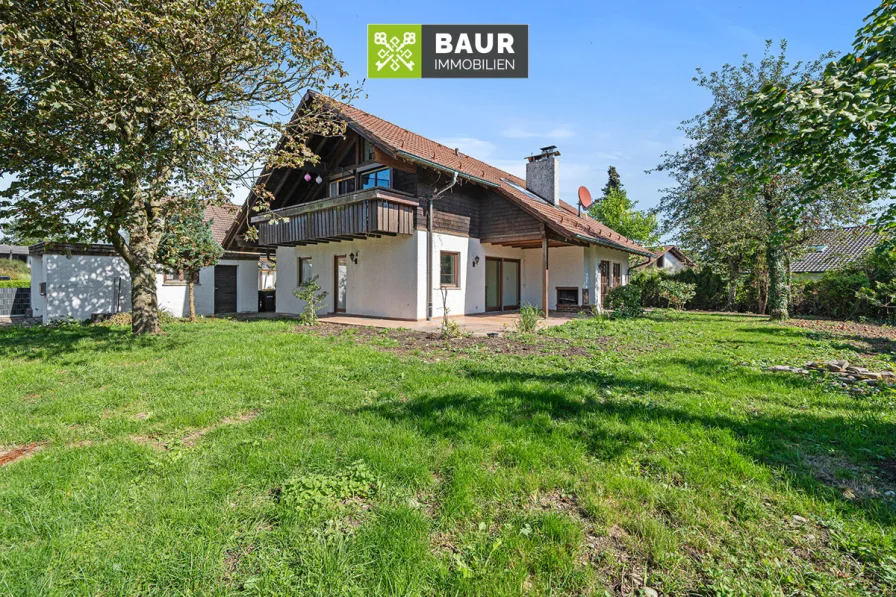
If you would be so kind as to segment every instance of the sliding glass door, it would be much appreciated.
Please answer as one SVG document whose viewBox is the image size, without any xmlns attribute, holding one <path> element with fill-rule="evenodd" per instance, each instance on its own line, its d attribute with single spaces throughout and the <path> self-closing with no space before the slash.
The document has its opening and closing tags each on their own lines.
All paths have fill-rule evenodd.
<svg viewBox="0 0 896 597">
<path fill-rule="evenodd" d="M 505 259 L 486 257 L 486 264 L 485 305 L 486 311 L 514 310 L 520 308 L 520 274 L 521 264 L 520 260 L 510 259 Z"/>
</svg>

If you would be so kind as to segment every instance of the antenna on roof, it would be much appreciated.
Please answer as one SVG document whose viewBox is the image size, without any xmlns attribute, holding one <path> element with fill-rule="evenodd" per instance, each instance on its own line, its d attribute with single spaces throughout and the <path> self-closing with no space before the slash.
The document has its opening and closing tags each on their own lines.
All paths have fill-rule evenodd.
<svg viewBox="0 0 896 597">
<path fill-rule="evenodd" d="M 578 215 L 581 216 L 581 212 L 583 208 L 587 211 L 591 206 L 593 202 L 591 195 L 588 189 L 584 186 L 580 186 L 578 190 L 578 205 L 579 209 L 578 211 Z"/>
</svg>

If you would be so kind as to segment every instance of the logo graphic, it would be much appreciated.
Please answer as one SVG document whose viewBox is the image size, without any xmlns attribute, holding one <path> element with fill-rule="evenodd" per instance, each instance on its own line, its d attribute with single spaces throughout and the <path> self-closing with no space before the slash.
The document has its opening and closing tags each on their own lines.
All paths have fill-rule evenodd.
<svg viewBox="0 0 896 597">
<path fill-rule="evenodd" d="M 528 78 L 528 25 L 469 25 L 369 24 L 368 29 L 368 78 Z"/>
<path fill-rule="evenodd" d="M 421 25 L 368 25 L 368 78 L 421 78 Z"/>
</svg>

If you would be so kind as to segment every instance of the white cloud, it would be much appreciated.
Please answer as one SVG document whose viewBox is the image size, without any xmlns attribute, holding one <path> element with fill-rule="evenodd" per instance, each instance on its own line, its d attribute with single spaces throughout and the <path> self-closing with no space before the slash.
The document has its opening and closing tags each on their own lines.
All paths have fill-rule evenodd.
<svg viewBox="0 0 896 597">
<path fill-rule="evenodd" d="M 502 133 L 504 137 L 509 138 L 521 139 L 528 138 L 539 138 L 547 140 L 563 139 L 572 137 L 576 135 L 576 131 L 569 127 L 563 126 L 558 126 L 547 130 L 527 129 L 520 127 L 512 127 L 505 129 Z"/>
<path fill-rule="evenodd" d="M 458 148 L 461 152 L 470 156 L 484 161 L 495 152 L 495 145 L 491 142 L 468 136 L 460 136 L 446 138 L 436 139 L 437 142 L 451 148 Z"/>
</svg>

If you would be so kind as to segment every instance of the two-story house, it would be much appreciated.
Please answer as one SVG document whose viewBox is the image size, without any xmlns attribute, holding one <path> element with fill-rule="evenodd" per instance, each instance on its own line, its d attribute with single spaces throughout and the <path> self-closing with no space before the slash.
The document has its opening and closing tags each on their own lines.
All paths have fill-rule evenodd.
<svg viewBox="0 0 896 597">
<path fill-rule="evenodd" d="M 259 247 L 276 250 L 277 278 L 276 303 L 278 312 L 297 313 L 304 307 L 292 293 L 297 286 L 314 275 L 328 294 L 322 312 L 414 320 L 443 315 L 443 292 L 450 316 L 517 309 L 525 303 L 543 309 L 575 310 L 599 302 L 610 288 L 627 283 L 629 254 L 653 257 L 649 251 L 587 216 L 559 198 L 559 153 L 553 145 L 527 158 L 526 181 L 349 105 L 310 92 L 302 102 L 325 101 L 346 122 L 345 136 L 311 139 L 309 144 L 321 158 L 319 164 L 302 169 L 284 169 L 267 173 L 266 188 L 275 195 L 270 214 L 253 211 L 254 198 L 250 195 L 224 246 L 245 246 L 244 233 L 249 225 L 257 226 Z"/>
</svg>

